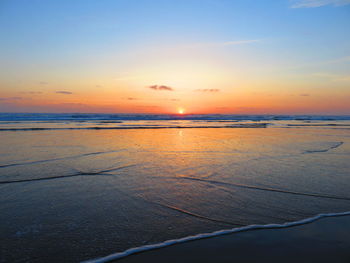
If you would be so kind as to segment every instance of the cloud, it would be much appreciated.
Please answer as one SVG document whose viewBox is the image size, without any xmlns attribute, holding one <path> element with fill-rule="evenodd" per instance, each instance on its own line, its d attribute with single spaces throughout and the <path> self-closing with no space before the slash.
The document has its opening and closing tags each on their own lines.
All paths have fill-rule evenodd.
<svg viewBox="0 0 350 263">
<path fill-rule="evenodd" d="M 160 106 L 152 105 L 138 105 L 135 107 L 139 108 L 143 108 L 150 109 L 155 108 L 156 109 L 160 108 Z"/>
<path fill-rule="evenodd" d="M 74 93 L 67 91 L 57 91 L 54 93 L 61 94 L 70 95 Z"/>
<path fill-rule="evenodd" d="M 233 41 L 219 42 L 215 43 L 211 43 L 212 46 L 227 46 L 236 45 L 249 44 L 258 42 L 261 40 L 255 39 L 253 40 L 245 40 Z M 210 44 L 209 42 L 208 44 Z"/>
<path fill-rule="evenodd" d="M 300 96 L 306 97 L 310 96 L 310 94 L 300 94 Z"/>
<path fill-rule="evenodd" d="M 350 56 L 346 56 L 344 57 L 338 58 L 336 59 L 323 62 L 323 64 L 333 64 L 345 62 L 350 62 Z"/>
<path fill-rule="evenodd" d="M 21 100 L 24 98 L 20 97 L 0 97 L 0 101 L 8 101 Z"/>
<path fill-rule="evenodd" d="M 42 85 L 47 85 L 49 83 L 45 81 L 40 81 L 39 84 Z"/>
<path fill-rule="evenodd" d="M 29 91 L 25 92 L 20 92 L 23 94 L 28 94 L 35 95 L 42 94 L 42 92 L 38 91 Z"/>
<path fill-rule="evenodd" d="M 329 5 L 337 6 L 341 6 L 345 5 L 350 4 L 350 0 L 292 0 L 291 3 L 291 8 L 314 8 Z"/>
<path fill-rule="evenodd" d="M 230 109 L 230 107 L 226 107 L 222 106 L 224 107 L 217 107 L 214 109 L 223 110 Z"/>
<path fill-rule="evenodd" d="M 128 96 L 127 100 L 139 100 L 137 98 L 129 97 Z"/>
<path fill-rule="evenodd" d="M 164 90 L 169 91 L 173 91 L 174 89 L 168 86 L 162 85 L 152 85 L 147 88 L 149 88 L 155 90 L 161 90 L 159 91 Z"/>
<path fill-rule="evenodd" d="M 199 92 L 218 92 L 221 90 L 219 89 L 197 89 L 194 91 Z"/>
<path fill-rule="evenodd" d="M 183 48 L 191 48 L 210 47 L 221 47 L 238 45 L 249 44 L 260 42 L 262 40 L 256 39 L 252 39 L 248 40 L 244 40 L 228 41 L 218 42 L 200 43 L 196 43 L 183 46 Z"/>
<path fill-rule="evenodd" d="M 327 80 L 333 82 L 350 82 L 350 75 L 338 74 L 323 72 L 318 72 L 320 73 L 315 73 L 311 74 L 311 76 L 319 78 L 324 78 L 322 79 Z"/>
<path fill-rule="evenodd" d="M 315 63 L 310 63 L 302 65 L 299 64 L 298 66 L 291 67 L 288 69 L 297 69 L 304 68 L 317 67 L 327 65 L 337 64 L 340 63 L 349 64 L 350 62 L 350 56 L 346 56 L 342 57 L 330 60 L 314 62 Z"/>
</svg>

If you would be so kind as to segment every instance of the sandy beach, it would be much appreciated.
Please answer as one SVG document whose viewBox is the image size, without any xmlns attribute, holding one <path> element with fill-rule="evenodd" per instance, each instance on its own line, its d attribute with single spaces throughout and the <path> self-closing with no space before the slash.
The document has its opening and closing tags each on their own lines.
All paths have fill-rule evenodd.
<svg viewBox="0 0 350 263">
<path fill-rule="evenodd" d="M 93 262 L 111 262 L 94 260 L 117 254 L 124 255 L 134 248 L 138 249 L 165 243 L 164 248 L 125 258 L 121 261 L 142 262 L 254 262 L 258 260 L 272 262 L 299 262 L 304 259 L 308 262 L 338 262 L 346 262 L 349 221 L 344 218 L 326 218 L 309 225 L 281 229 L 259 230 L 237 233 L 237 229 L 259 225 L 263 228 L 267 225 L 283 226 L 287 222 L 303 222 L 320 214 L 331 214 L 349 211 L 350 197 L 349 164 L 350 144 L 349 132 L 340 125 L 350 124 L 347 120 L 334 121 L 336 125 L 329 128 L 332 122 L 319 120 L 314 122 L 324 126 L 294 128 L 286 126 L 301 121 L 273 121 L 265 128 L 251 128 L 221 127 L 228 124 L 227 120 L 214 122 L 210 120 L 139 121 L 131 120 L 115 124 L 105 124 L 103 120 L 76 121 L 72 116 L 72 121 L 25 121 L 10 123 L 3 121 L 1 127 L 15 129 L 41 127 L 41 130 L 0 130 L 3 139 L 0 154 L 0 231 L 1 235 L 0 262 L 62 263 Z M 140 129 L 146 125 L 168 127 L 175 124 L 184 127 L 202 126 L 207 122 L 221 128 L 155 129 Z M 204 236 L 208 234 L 217 237 L 167 247 L 169 240 L 187 240 Z M 102 128 L 113 125 L 116 129 L 88 129 L 101 124 Z M 231 235 L 220 235 L 228 230 L 236 233 Z M 68 130 L 73 127 L 87 127 L 87 129 Z M 117 129 L 120 125 L 134 129 Z M 208 119 L 214 116 L 203 116 Z"/>
<path fill-rule="evenodd" d="M 127 257 L 113 262 L 127 263 L 150 262 L 241 262 L 249 263 L 258 262 L 334 262 L 339 263 L 344 262 L 350 262 L 350 216 L 339 216 L 337 217 L 323 218 L 312 223 L 303 225 L 280 229 L 265 229 L 248 231 L 192 241 L 163 248 L 144 252 Z"/>
</svg>

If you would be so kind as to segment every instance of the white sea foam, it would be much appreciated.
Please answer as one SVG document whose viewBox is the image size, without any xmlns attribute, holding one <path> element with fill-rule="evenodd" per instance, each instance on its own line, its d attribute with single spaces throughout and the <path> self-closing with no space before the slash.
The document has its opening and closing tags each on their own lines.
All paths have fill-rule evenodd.
<svg viewBox="0 0 350 263">
<path fill-rule="evenodd" d="M 223 235 L 239 232 L 250 230 L 267 229 L 271 229 L 286 228 L 306 224 L 311 223 L 322 218 L 329 217 L 333 217 L 350 215 L 350 211 L 345 212 L 335 213 L 325 213 L 319 214 L 313 217 L 307 218 L 297 221 L 292 222 L 288 222 L 281 224 L 252 225 L 242 227 L 223 230 L 216 231 L 211 233 L 206 233 L 190 236 L 185 237 L 183 238 L 170 240 L 155 244 L 152 244 L 139 247 L 131 248 L 122 252 L 118 252 L 107 256 L 95 259 L 84 261 L 81 263 L 101 263 L 108 262 L 129 256 L 130 255 L 142 252 L 161 248 L 173 245 L 191 241 Z"/>
<path fill-rule="evenodd" d="M 200 125 L 188 124 L 180 125 L 176 124 L 171 126 L 167 125 L 154 124 L 150 125 L 143 125 L 145 124 L 137 125 L 123 125 L 111 127 L 96 126 L 82 127 L 78 126 L 70 127 L 32 127 L 0 128 L 0 132 L 19 131 L 46 131 L 51 130 L 49 131 L 55 130 L 53 131 L 62 130 L 125 130 L 148 129 L 173 129 L 206 128 L 266 128 L 270 123 L 245 123 L 226 125 L 222 125 L 220 122 L 220 125 Z"/>
<path fill-rule="evenodd" d="M 8 122 L 37 121 L 75 121 L 73 122 L 82 121 L 113 121 L 136 120 L 233 120 L 242 121 L 249 120 L 253 121 L 288 120 L 311 121 L 317 121 L 315 120 L 326 121 L 350 120 L 350 115 L 347 116 L 343 115 L 336 116 L 324 115 L 325 116 L 319 115 L 248 115 L 226 114 L 187 114 L 183 115 L 173 114 L 109 114 L 97 113 L 93 114 L 85 113 L 0 113 L 0 121 Z"/>
</svg>

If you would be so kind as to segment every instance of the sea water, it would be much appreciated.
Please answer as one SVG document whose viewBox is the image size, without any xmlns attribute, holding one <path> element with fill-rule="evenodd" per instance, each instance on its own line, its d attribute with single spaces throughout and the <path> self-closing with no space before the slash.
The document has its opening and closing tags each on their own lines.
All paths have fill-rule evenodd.
<svg viewBox="0 0 350 263">
<path fill-rule="evenodd" d="M 98 258 L 136 248 L 146 248 L 153 244 L 166 244 L 173 240 L 185 240 L 206 235 L 212 232 L 220 233 L 230 229 L 241 229 L 247 226 L 272 224 L 281 225 L 313 218 L 320 214 L 350 212 L 350 117 L 344 116 L 207 115 L 133 115 L 101 114 L 0 114 L 0 204 L 1 262 L 76 262 Z"/>
</svg>

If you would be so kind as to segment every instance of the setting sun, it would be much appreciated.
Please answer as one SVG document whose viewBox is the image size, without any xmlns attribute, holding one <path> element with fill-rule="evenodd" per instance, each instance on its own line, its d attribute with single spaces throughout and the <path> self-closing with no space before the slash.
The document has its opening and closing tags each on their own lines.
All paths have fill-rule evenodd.
<svg viewBox="0 0 350 263">
<path fill-rule="evenodd" d="M 184 112 L 185 112 L 183 108 L 179 108 L 178 110 L 178 114 L 184 114 Z"/>
</svg>

